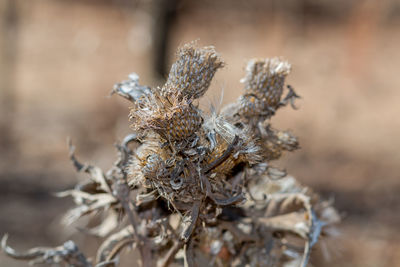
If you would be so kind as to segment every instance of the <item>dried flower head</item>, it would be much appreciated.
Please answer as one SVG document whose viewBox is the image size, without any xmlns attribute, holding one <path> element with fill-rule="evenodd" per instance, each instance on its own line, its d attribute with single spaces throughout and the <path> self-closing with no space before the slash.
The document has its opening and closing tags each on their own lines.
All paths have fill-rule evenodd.
<svg viewBox="0 0 400 267">
<path fill-rule="evenodd" d="M 265 98 L 272 106 L 277 104 L 279 101 L 282 93 L 285 77 L 290 73 L 291 67 L 289 63 L 278 58 L 274 58 L 270 59 L 254 59 L 249 62 L 246 68 L 246 76 L 241 81 L 245 85 L 244 89 L 246 93 L 252 93 L 257 95 L 257 96 Z"/>
<path fill-rule="evenodd" d="M 240 113 L 246 117 L 258 115 L 270 115 L 274 113 L 280 103 L 286 76 L 290 73 L 291 67 L 287 61 L 283 61 L 278 58 L 273 58 L 271 59 L 254 59 L 249 62 L 246 69 L 246 76 L 240 81 L 244 84 L 245 94 L 240 99 Z"/>
<path fill-rule="evenodd" d="M 165 97 L 158 91 L 153 91 L 149 94 L 142 95 L 131 110 L 130 119 L 133 121 L 132 128 L 137 131 L 145 131 L 152 130 L 156 132 L 167 141 L 171 141 L 182 140 L 193 135 L 193 133 L 199 129 L 203 121 L 203 120 L 197 108 L 189 100 L 170 97 Z"/>
<path fill-rule="evenodd" d="M 177 60 L 172 66 L 167 81 L 162 90 L 165 95 L 176 94 L 179 92 L 183 97 L 196 99 L 204 95 L 207 90 L 214 75 L 219 68 L 223 67 L 224 63 L 213 47 L 211 46 L 201 48 L 197 48 L 192 44 L 187 44 L 180 48 L 177 53 Z"/>
<path fill-rule="evenodd" d="M 171 264 L 190 266 L 209 264 L 213 266 L 306 266 L 313 247 L 321 234 L 328 235 L 326 228 L 338 222 L 340 218 L 330 202 L 322 201 L 317 194 L 285 173 L 271 166 L 271 161 L 277 159 L 286 151 L 292 151 L 298 148 L 298 140 L 289 132 L 272 128 L 270 120 L 277 110 L 298 98 L 292 87 L 288 86 L 288 94 L 282 99 L 285 79 L 290 70 L 290 64 L 277 58 L 250 61 L 244 80 L 244 92 L 235 103 L 230 104 L 219 113 L 206 114 L 193 104 L 194 100 L 204 95 L 217 69 L 222 67 L 224 63 L 212 47 L 199 48 L 189 43 L 178 50 L 176 61 L 173 65 L 166 84 L 158 88 L 152 88 L 140 85 L 138 75 L 131 75 L 129 80 L 116 85 L 112 91 L 132 102 L 130 117 L 134 133 L 127 136 L 118 147 L 119 157 L 112 168 L 104 174 L 100 168 L 76 161 L 72 145 L 70 156 L 77 170 L 88 173 L 91 178 L 73 189 L 59 194 L 59 196 L 72 196 L 77 206 L 67 213 L 65 221 L 70 223 L 81 217 L 102 214 L 102 222 L 86 232 L 105 238 L 98 250 L 95 262 L 88 260 L 71 241 L 57 248 L 37 248 L 26 253 L 17 253 L 6 244 L 6 236 L 1 243 L 6 254 L 15 258 L 56 264 L 64 262 L 71 266 L 89 267 L 116 266 L 122 250 L 126 247 L 135 246 L 139 252 L 142 266 L 167 266 Z M 136 142 L 137 147 L 132 150 L 128 144 Z"/>
</svg>

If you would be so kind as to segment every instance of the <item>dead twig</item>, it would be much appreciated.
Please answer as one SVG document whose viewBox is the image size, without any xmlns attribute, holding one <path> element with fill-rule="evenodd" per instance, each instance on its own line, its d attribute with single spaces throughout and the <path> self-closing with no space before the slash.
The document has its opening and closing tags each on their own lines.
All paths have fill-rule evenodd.
<svg viewBox="0 0 400 267">
<path fill-rule="evenodd" d="M 132 202 L 129 196 L 130 194 L 130 189 L 126 181 L 122 180 L 118 180 L 114 185 L 113 194 L 120 202 L 124 210 L 128 217 L 129 221 L 133 228 L 134 232 L 133 234 L 135 238 L 137 246 L 140 252 L 142 261 L 142 267 L 149 267 L 153 266 L 153 258 L 151 252 L 150 241 L 146 238 L 147 233 L 145 232 L 145 228 L 141 228 L 142 232 L 139 232 L 139 223 L 140 219 Z"/>
<path fill-rule="evenodd" d="M 190 240 L 189 242 L 185 243 L 184 248 L 184 267 L 194 267 L 196 266 L 195 259 L 195 255 L 193 249 L 193 241 Z"/>
<path fill-rule="evenodd" d="M 67 142 L 69 147 L 69 155 L 70 159 L 73 163 L 74 166 L 78 172 L 84 172 L 88 173 L 93 180 L 98 183 L 99 183 L 102 189 L 107 192 L 110 193 L 112 192 L 111 186 L 108 182 L 105 175 L 104 174 L 100 168 L 95 166 L 80 163 L 76 158 L 75 153 L 75 148 L 72 144 L 72 140 L 68 138 Z"/>
<path fill-rule="evenodd" d="M 175 240 L 173 245 L 172 246 L 165 255 L 165 256 L 158 261 L 157 266 L 158 267 L 167 267 L 171 263 L 179 249 L 181 249 L 184 244 L 184 242 L 180 240 Z"/>
<path fill-rule="evenodd" d="M 181 239 L 186 243 L 187 243 L 195 227 L 199 215 L 200 207 L 202 203 L 200 200 L 198 200 L 193 203 L 193 205 L 190 214 L 184 218 L 183 222 L 185 225 L 182 232 Z"/>
<path fill-rule="evenodd" d="M 17 252 L 7 244 L 8 235 L 4 235 L 1 242 L 1 247 L 4 252 L 9 256 L 15 259 L 22 260 L 29 260 L 33 263 L 45 263 L 56 264 L 64 262 L 71 266 L 82 267 L 93 267 L 89 262 L 84 255 L 73 241 L 67 241 L 61 246 L 53 248 L 45 247 L 39 247 L 31 249 L 26 252 L 21 253 Z"/>
</svg>

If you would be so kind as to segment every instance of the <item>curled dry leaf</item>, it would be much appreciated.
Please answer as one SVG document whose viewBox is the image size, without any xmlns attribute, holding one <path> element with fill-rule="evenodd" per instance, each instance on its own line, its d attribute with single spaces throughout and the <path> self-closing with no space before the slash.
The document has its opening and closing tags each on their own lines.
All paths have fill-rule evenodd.
<svg viewBox="0 0 400 267">
<path fill-rule="evenodd" d="M 134 244 L 133 228 L 129 225 L 118 232 L 109 236 L 101 245 L 98 250 L 96 258 L 96 262 L 100 263 L 103 262 L 108 262 L 113 260 L 121 251 L 125 247 Z"/>
<path fill-rule="evenodd" d="M 68 225 L 74 222 L 78 219 L 84 215 L 102 210 L 106 210 L 113 204 L 117 203 L 117 200 L 112 195 L 105 193 L 91 194 L 77 190 L 69 190 L 63 192 L 57 193 L 56 196 L 61 197 L 72 196 L 77 206 L 66 213 L 66 214 L 63 218 L 63 222 Z"/>
</svg>

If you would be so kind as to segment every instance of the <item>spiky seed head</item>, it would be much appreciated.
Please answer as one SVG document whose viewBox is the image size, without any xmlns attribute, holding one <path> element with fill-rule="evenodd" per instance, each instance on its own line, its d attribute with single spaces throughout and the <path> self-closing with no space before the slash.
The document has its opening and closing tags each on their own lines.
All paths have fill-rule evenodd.
<svg viewBox="0 0 400 267">
<path fill-rule="evenodd" d="M 213 47 L 211 46 L 200 48 L 195 47 L 193 43 L 185 45 L 178 50 L 177 55 L 177 60 L 172 66 L 166 83 L 162 90 L 165 95 L 177 94 L 181 94 L 183 97 L 196 99 L 204 95 L 207 90 L 214 75 L 217 70 L 222 67 L 224 63 Z"/>
<path fill-rule="evenodd" d="M 203 120 L 197 109 L 193 105 L 189 104 L 176 107 L 168 114 L 162 119 L 157 121 L 159 128 L 155 130 L 163 137 L 167 140 L 175 141 L 179 141 L 187 138 L 191 136 L 199 129 L 203 122 Z"/>
<path fill-rule="evenodd" d="M 133 121 L 132 128 L 137 131 L 147 131 L 152 130 L 156 132 L 166 140 L 171 141 L 179 141 L 191 136 L 199 129 L 203 121 L 198 109 L 189 100 L 183 99 L 180 100 L 172 96 L 168 97 L 161 96 L 157 91 L 150 96 L 147 95 L 142 97 L 135 106 L 131 109 L 130 118 Z"/>
<path fill-rule="evenodd" d="M 248 94 L 255 94 L 261 101 L 261 99 L 267 103 L 269 107 L 274 108 L 279 104 L 283 90 L 284 83 L 286 76 L 290 73 L 291 65 L 286 61 L 284 61 L 278 58 L 273 58 L 269 59 L 254 59 L 249 62 L 246 69 L 246 76 L 240 81 L 244 83 L 246 92 Z"/>
</svg>

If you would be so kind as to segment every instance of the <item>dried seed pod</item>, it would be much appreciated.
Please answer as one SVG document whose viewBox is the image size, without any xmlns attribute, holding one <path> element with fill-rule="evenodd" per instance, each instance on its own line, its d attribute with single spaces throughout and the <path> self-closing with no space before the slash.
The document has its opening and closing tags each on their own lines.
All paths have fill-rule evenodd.
<svg viewBox="0 0 400 267">
<path fill-rule="evenodd" d="M 203 122 L 203 120 L 199 112 L 193 105 L 189 104 L 190 105 L 183 105 L 175 108 L 169 113 L 163 115 L 165 117 L 154 122 L 159 125 L 157 125 L 155 131 L 159 133 L 163 137 L 167 140 L 175 141 L 179 141 L 187 138 L 191 136 L 199 129 Z"/>
<path fill-rule="evenodd" d="M 266 103 L 265 107 L 275 109 L 279 105 L 281 98 L 284 84 L 286 76 L 290 73 L 291 66 L 287 61 L 283 61 L 278 58 L 272 58 L 270 59 L 254 59 L 249 62 L 246 69 L 246 76 L 241 81 L 245 86 L 245 90 L 247 94 L 254 94 L 259 99 Z"/>
<path fill-rule="evenodd" d="M 130 117 L 133 122 L 132 126 L 135 131 L 144 131 L 153 130 L 166 140 L 171 141 L 179 141 L 187 138 L 193 135 L 200 127 L 203 121 L 199 111 L 191 102 L 185 99 L 179 100 L 172 97 L 168 98 L 161 96 L 156 90 L 151 96 L 143 96 L 134 107 L 131 111 Z"/>
<path fill-rule="evenodd" d="M 285 79 L 290 71 L 290 64 L 277 58 L 273 58 L 271 59 L 264 59 L 260 60 L 254 59 L 249 62 L 246 69 L 246 76 L 240 81 L 245 84 L 245 94 L 239 97 L 238 101 L 223 108 L 221 113 L 223 117 L 231 123 L 235 124 L 239 123 L 250 124 L 248 119 L 255 118 L 255 125 L 260 119 L 272 116 L 279 106 L 287 104 L 288 101 L 292 101 L 293 97 L 298 97 L 290 90 L 288 99 L 281 100 Z"/>
<path fill-rule="evenodd" d="M 167 82 L 162 89 L 164 95 L 175 95 L 179 92 L 183 97 L 197 99 L 205 94 L 216 71 L 223 66 L 223 62 L 212 46 L 200 48 L 197 48 L 191 43 L 185 45 L 178 50 L 176 62 L 172 65 Z"/>
</svg>

